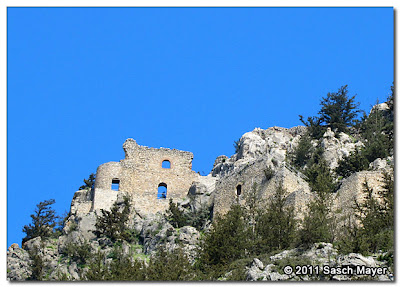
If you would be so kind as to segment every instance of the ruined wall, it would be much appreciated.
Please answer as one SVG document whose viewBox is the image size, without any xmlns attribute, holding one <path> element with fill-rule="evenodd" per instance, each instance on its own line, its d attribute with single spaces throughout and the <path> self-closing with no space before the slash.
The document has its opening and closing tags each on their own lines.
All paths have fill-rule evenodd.
<svg viewBox="0 0 400 287">
<path fill-rule="evenodd" d="M 244 203 L 246 197 L 249 192 L 253 192 L 253 185 L 256 184 L 258 188 L 265 183 L 265 175 L 264 171 L 267 167 L 264 161 L 261 160 L 250 163 L 239 170 L 235 170 L 220 178 L 216 183 L 215 192 L 214 215 L 223 214 L 229 211 L 231 205 L 237 202 L 240 203 Z M 240 189 L 238 190 L 239 185 Z"/>
<path fill-rule="evenodd" d="M 273 168 L 273 174 L 270 174 L 268 162 L 266 158 L 261 158 L 252 162 L 241 168 L 234 170 L 218 180 L 216 184 L 216 189 L 214 211 L 214 215 L 223 214 L 229 211 L 230 207 L 234 203 L 244 204 L 247 194 L 256 192 L 260 204 L 265 205 L 269 197 L 273 196 L 280 183 L 286 191 L 287 203 L 295 207 L 296 215 L 296 219 L 301 219 L 304 215 L 305 210 L 307 203 L 311 200 L 313 196 L 307 183 L 283 165 L 282 166 Z M 256 188 L 254 188 L 253 184 L 256 184 Z M 240 190 L 237 189 L 240 184 Z"/>
<path fill-rule="evenodd" d="M 123 146 L 125 153 L 125 159 L 118 162 L 112 162 L 106 163 L 98 167 L 96 175 L 95 190 L 93 205 L 94 210 L 101 208 L 108 204 L 107 197 L 113 197 L 115 191 L 111 190 L 111 184 L 113 180 L 119 181 L 119 191 L 128 193 L 131 196 L 134 207 L 141 213 L 146 214 L 165 210 L 168 206 L 170 197 L 175 200 L 185 198 L 192 183 L 200 176 L 191 169 L 193 157 L 193 153 L 171 149 L 163 148 L 157 149 L 138 145 L 133 139 L 127 139 Z M 166 199 L 157 198 L 158 189 L 160 184 L 166 185 L 167 189 Z M 163 161 L 168 161 L 170 166 L 167 168 L 162 168 Z"/>
</svg>

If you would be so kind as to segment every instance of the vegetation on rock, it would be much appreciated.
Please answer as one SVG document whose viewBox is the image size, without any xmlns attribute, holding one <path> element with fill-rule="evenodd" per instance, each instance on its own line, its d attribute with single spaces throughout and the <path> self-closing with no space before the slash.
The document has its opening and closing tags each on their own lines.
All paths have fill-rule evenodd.
<svg viewBox="0 0 400 287">
<path fill-rule="evenodd" d="M 50 237 L 54 232 L 54 228 L 56 227 L 58 216 L 56 216 L 55 210 L 51 207 L 55 202 L 54 198 L 49 200 L 46 200 L 36 205 L 35 213 L 30 215 L 32 219 L 32 223 L 23 227 L 23 232 L 26 233 L 26 237 L 24 237 L 22 241 L 23 243 L 31 239 L 36 237 L 40 237 L 43 239 Z"/>
</svg>

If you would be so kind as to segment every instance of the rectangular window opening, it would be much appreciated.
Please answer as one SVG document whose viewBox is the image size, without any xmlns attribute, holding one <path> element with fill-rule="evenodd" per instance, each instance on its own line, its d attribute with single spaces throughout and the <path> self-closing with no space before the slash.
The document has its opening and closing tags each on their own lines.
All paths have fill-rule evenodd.
<svg viewBox="0 0 400 287">
<path fill-rule="evenodd" d="M 119 191 L 119 187 L 120 181 L 119 179 L 113 179 L 112 181 L 111 188 L 112 190 Z"/>
</svg>

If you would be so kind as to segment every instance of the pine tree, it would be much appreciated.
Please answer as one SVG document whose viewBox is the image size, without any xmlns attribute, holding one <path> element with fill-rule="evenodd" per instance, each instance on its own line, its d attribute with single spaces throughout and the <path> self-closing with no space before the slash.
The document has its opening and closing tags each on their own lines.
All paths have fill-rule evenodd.
<svg viewBox="0 0 400 287">
<path fill-rule="evenodd" d="M 341 176 L 345 178 L 351 175 L 352 173 L 368 169 L 369 165 L 369 162 L 365 155 L 365 152 L 361 149 L 357 149 L 353 151 L 352 151 L 348 157 L 344 157 L 344 158 L 338 161 L 338 166 L 335 170 L 335 173 L 339 176 Z"/>
<path fill-rule="evenodd" d="M 112 261 L 108 263 L 105 269 L 104 280 L 113 281 L 141 281 L 146 280 L 146 268 L 144 262 L 140 260 L 133 260 L 130 256 L 123 253 L 121 245 L 116 244 L 113 249 L 111 256 Z"/>
<path fill-rule="evenodd" d="M 84 274 L 83 278 L 84 280 L 95 281 L 101 281 L 106 280 L 104 279 L 108 277 L 108 267 L 106 263 L 105 262 L 105 255 L 99 250 L 98 249 L 88 261 L 90 261 L 89 265 L 88 266 L 88 271 Z"/>
<path fill-rule="evenodd" d="M 46 200 L 36 205 L 35 213 L 30 215 L 32 219 L 32 224 L 26 225 L 23 228 L 23 232 L 26 233 L 26 237 L 23 238 L 22 243 L 23 243 L 31 239 L 39 236 L 43 239 L 50 237 L 52 235 L 54 227 L 56 226 L 56 222 L 58 218 L 55 213 L 55 210 L 53 210 L 52 206 L 55 202 L 54 198 L 49 200 Z"/>
<path fill-rule="evenodd" d="M 213 222 L 211 230 L 206 234 L 202 243 L 201 243 L 199 263 L 201 269 L 205 270 L 209 268 L 217 270 L 236 260 L 244 257 L 248 246 L 247 233 L 248 232 L 247 225 L 244 219 L 244 212 L 240 205 L 234 204 L 228 212 L 228 213 L 223 216 L 217 217 Z"/>
<path fill-rule="evenodd" d="M 310 135 L 306 134 L 301 137 L 301 138 L 297 146 L 291 154 L 289 154 L 290 160 L 295 167 L 299 168 L 303 168 L 311 158 L 314 149 L 311 141 L 312 139 Z"/>
<path fill-rule="evenodd" d="M 354 125 L 357 117 L 360 110 L 358 110 L 359 104 L 355 102 L 355 96 L 349 98 L 348 94 L 347 85 L 340 87 L 337 93 L 328 93 L 327 96 L 322 99 L 320 105 L 321 105 L 321 109 L 319 113 L 321 119 L 324 124 L 337 134 L 341 132 L 348 132 L 348 128 Z"/>
<path fill-rule="evenodd" d="M 45 261 L 40 253 L 40 249 L 35 246 L 33 249 L 28 252 L 29 256 L 30 259 L 32 264 L 30 266 L 31 273 L 28 279 L 29 280 L 38 281 L 42 281 L 43 279 L 45 267 Z"/>
<path fill-rule="evenodd" d="M 116 201 L 112 206 L 110 211 L 102 209 L 101 210 L 102 215 L 97 217 L 95 226 L 96 230 L 92 232 L 98 237 L 103 236 L 111 239 L 113 242 L 118 241 L 125 240 L 129 241 L 132 240 L 131 235 L 127 227 L 129 216 L 131 209 L 131 205 L 130 200 L 126 195 L 122 204 L 120 206 Z"/>
<path fill-rule="evenodd" d="M 269 199 L 265 212 L 260 212 L 256 222 L 256 234 L 260 237 L 261 245 L 260 252 L 269 252 L 288 248 L 294 244 L 296 233 L 296 222 L 294 212 L 294 207 L 286 205 L 287 198 L 285 195 L 286 191 L 280 183 L 274 194 Z"/>
<path fill-rule="evenodd" d="M 336 185 L 331 171 L 324 159 L 321 158 L 317 160 L 316 159 L 315 163 L 306 168 L 304 172 L 305 175 L 312 191 L 317 192 L 318 196 L 325 197 L 326 194 L 333 193 L 336 189 Z"/>
<path fill-rule="evenodd" d="M 323 121 L 321 117 L 314 116 L 312 117 L 308 117 L 305 121 L 302 115 L 299 115 L 299 118 L 302 123 L 307 127 L 307 132 L 309 136 L 313 139 L 321 139 L 326 130 L 326 127 L 322 125 Z"/>
<path fill-rule="evenodd" d="M 361 230 L 361 237 L 364 237 L 365 241 L 364 252 L 368 250 L 374 252 L 376 251 L 380 241 L 379 237 L 379 232 L 382 228 L 382 223 L 383 219 L 381 211 L 378 200 L 373 194 L 373 189 L 368 186 L 367 180 L 363 183 L 364 189 L 363 188 L 364 198 L 362 202 L 355 202 L 356 217 L 360 221 L 362 229 Z"/>
<path fill-rule="evenodd" d="M 391 229 L 394 228 L 394 182 L 393 178 L 391 174 L 387 172 L 383 172 L 383 179 L 382 181 L 383 185 L 382 189 L 378 191 L 379 197 L 380 195 L 381 201 L 380 206 L 382 214 L 382 219 L 383 221 L 381 226 L 387 228 Z"/>
<path fill-rule="evenodd" d="M 180 228 L 186 225 L 190 225 L 191 224 L 189 216 L 185 214 L 185 212 L 179 208 L 177 203 L 174 203 L 171 198 L 169 202 L 169 207 L 166 213 L 166 218 L 168 222 L 176 228 Z"/>
<path fill-rule="evenodd" d="M 358 115 L 360 111 L 358 108 L 360 103 L 355 102 L 355 96 L 349 98 L 348 94 L 347 85 L 340 87 L 337 93 L 328 93 L 326 97 L 323 97 L 320 103 L 321 108 L 317 116 L 309 117 L 305 121 L 302 115 L 299 116 L 302 123 L 307 126 L 308 134 L 314 139 L 320 139 L 323 135 L 328 127 L 337 135 L 341 132 L 348 132 L 350 127 L 354 126 L 356 124 Z"/>
<path fill-rule="evenodd" d="M 170 252 L 165 249 L 165 247 L 158 250 L 155 256 L 150 258 L 148 265 L 146 269 L 146 280 L 153 281 L 184 281 L 193 280 L 195 273 L 194 269 L 191 264 L 187 256 L 180 246 L 179 247 Z"/>
<path fill-rule="evenodd" d="M 334 219 L 331 213 L 332 205 L 332 194 L 336 188 L 333 178 L 329 168 L 324 160 L 321 160 L 306 171 L 312 192 L 314 193 L 314 198 L 308 205 L 308 212 L 306 213 L 302 223 L 302 227 L 299 231 L 299 245 L 309 245 L 318 242 L 333 242 L 334 236 Z"/>
<path fill-rule="evenodd" d="M 83 180 L 85 184 L 79 187 L 79 190 L 90 189 L 94 187 L 95 179 L 96 175 L 93 173 L 90 174 L 88 179 L 85 179 Z"/>
</svg>

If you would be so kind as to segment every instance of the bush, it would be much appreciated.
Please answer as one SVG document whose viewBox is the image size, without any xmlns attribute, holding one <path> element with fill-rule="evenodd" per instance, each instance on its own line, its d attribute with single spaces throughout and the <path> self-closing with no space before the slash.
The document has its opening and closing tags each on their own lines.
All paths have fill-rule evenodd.
<svg viewBox="0 0 400 287">
<path fill-rule="evenodd" d="M 78 264 L 84 265 L 85 264 L 90 260 L 92 253 L 92 249 L 90 244 L 86 241 L 82 242 L 84 243 L 77 244 L 73 243 L 69 243 L 67 244 L 63 253 L 64 254 L 70 258 L 70 259 Z"/>
<path fill-rule="evenodd" d="M 45 262 L 42 257 L 37 247 L 34 247 L 34 249 L 28 252 L 30 260 L 33 262 L 30 266 L 31 274 L 28 279 L 28 280 L 41 281 L 43 280 L 44 271 L 45 267 Z"/>
<path fill-rule="evenodd" d="M 180 248 L 176 248 L 173 252 L 167 252 L 165 248 L 161 248 L 154 257 L 150 258 L 148 265 L 146 269 L 146 280 L 155 281 L 187 281 L 195 279 L 195 271 L 190 263 L 188 258 L 184 251 Z"/>
<path fill-rule="evenodd" d="M 176 228 L 180 228 L 186 225 L 189 225 L 189 219 L 187 215 L 185 214 L 183 210 L 179 209 L 179 208 L 178 204 L 173 202 L 170 198 L 169 204 L 169 208 L 166 213 L 166 218 L 169 223 L 174 227 Z"/>
</svg>

